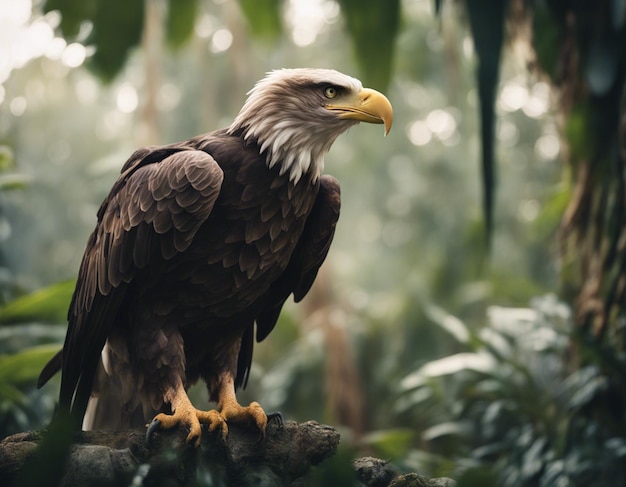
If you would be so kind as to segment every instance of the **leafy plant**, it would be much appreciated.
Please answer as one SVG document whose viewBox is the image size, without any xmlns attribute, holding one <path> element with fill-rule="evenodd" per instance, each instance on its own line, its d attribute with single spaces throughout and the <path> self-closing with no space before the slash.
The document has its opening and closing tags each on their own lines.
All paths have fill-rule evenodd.
<svg viewBox="0 0 626 487">
<path fill-rule="evenodd" d="M 42 425 L 49 419 L 54 404 L 52 397 L 38 393 L 35 386 L 40 372 L 49 359 L 59 350 L 65 327 L 49 325 L 64 322 L 73 286 L 73 281 L 65 281 L 17 298 L 0 308 L 0 386 L 0 437 Z"/>
<path fill-rule="evenodd" d="M 462 323 L 439 310 L 431 316 L 458 341 L 463 350 L 456 354 L 427 363 L 404 378 L 399 408 L 405 410 L 428 406 L 439 411 L 438 420 L 421 435 L 431 449 L 460 457 L 456 466 L 468 469 L 492 467 L 503 486 L 604 485 L 623 485 L 626 481 L 623 466 L 626 456 L 625 426 L 618 415 L 611 419 L 599 414 L 598 403 L 606 402 L 610 391 L 611 366 L 624 369 L 624 358 L 618 356 L 571 371 L 566 360 L 572 339 L 570 333 L 572 317 L 570 310 L 552 295 L 534 299 L 530 308 L 513 308 L 491 307 L 488 312 L 489 324 L 478 332 L 473 332 Z"/>
<path fill-rule="evenodd" d="M 14 324 L 34 322 L 63 323 L 65 321 L 69 304 L 75 285 L 75 280 L 66 280 L 35 291 L 17 298 L 0 308 L 0 324 Z"/>
</svg>

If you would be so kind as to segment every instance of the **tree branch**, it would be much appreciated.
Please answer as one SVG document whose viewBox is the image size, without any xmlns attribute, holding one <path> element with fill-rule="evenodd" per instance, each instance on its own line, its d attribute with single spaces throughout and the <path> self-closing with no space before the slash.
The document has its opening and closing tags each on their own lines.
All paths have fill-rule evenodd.
<svg viewBox="0 0 626 487">
<path fill-rule="evenodd" d="M 253 428 L 230 425 L 228 437 L 223 439 L 220 433 L 203 432 L 201 447 L 195 448 L 185 444 L 187 432 L 176 428 L 168 431 L 157 430 L 148 445 L 145 438 L 145 430 L 137 430 L 114 432 L 100 431 L 72 433 L 71 443 L 53 430 L 21 433 L 6 438 L 0 442 L 0 486 L 58 485 L 62 487 L 116 487 L 120 486 L 173 487 L 186 485 L 203 486 L 257 486 L 290 487 L 306 485 L 302 480 L 312 468 L 336 453 L 340 437 L 334 428 L 312 421 L 301 423 L 290 421 L 283 424 L 270 421 L 264 438 Z M 423 477 L 414 473 L 402 474 L 390 463 L 376 458 L 367 457 L 354 460 L 353 465 L 358 479 L 363 487 L 452 487 L 456 484 L 451 479 Z"/>
<path fill-rule="evenodd" d="M 195 481 L 201 485 L 221 485 L 254 486 L 258 485 L 289 486 L 297 479 L 303 477 L 310 469 L 334 453 L 339 443 L 339 435 L 333 428 L 311 421 L 305 423 L 287 422 L 282 425 L 269 423 L 264 439 L 253 429 L 234 426 L 229 427 L 229 435 L 225 440 L 218 434 L 204 432 L 201 446 L 197 449 L 185 445 L 186 432 L 177 429 L 156 432 L 149 446 L 145 440 L 145 431 L 105 432 L 100 431 L 75 433 L 60 486 L 66 487 L 81 486 L 116 487 L 120 485 L 159 485 L 176 486 Z M 0 485 L 14 485 L 22 473 L 22 468 L 43 440 L 43 432 L 30 432 L 9 436 L 0 443 Z"/>
</svg>

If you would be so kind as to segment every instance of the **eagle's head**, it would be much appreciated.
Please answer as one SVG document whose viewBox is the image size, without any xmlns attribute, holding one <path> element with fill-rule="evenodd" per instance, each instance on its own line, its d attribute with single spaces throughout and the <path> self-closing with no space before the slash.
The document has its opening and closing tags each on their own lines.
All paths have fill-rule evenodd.
<svg viewBox="0 0 626 487">
<path fill-rule="evenodd" d="M 289 178 L 295 183 L 307 172 L 316 180 L 323 170 L 325 155 L 337 137 L 352 126 L 360 121 L 385 125 L 385 135 L 389 132 L 392 122 L 392 106 L 386 97 L 377 91 L 363 87 L 360 81 L 333 70 L 304 68 L 300 69 L 283 69 L 270 72 L 264 79 L 260 80 L 248 94 L 247 100 L 229 129 L 229 133 L 240 132 L 246 141 L 254 141 L 259 145 L 269 167 L 279 166 L 281 174 L 289 173 Z"/>
</svg>

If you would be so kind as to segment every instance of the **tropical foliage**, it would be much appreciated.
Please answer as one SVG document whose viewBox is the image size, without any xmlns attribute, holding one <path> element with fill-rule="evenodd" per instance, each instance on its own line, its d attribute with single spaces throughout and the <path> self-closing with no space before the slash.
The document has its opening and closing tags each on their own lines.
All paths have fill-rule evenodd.
<svg viewBox="0 0 626 487">
<path fill-rule="evenodd" d="M 96 210 L 126 157 L 137 145 L 177 140 L 227 124 L 241 104 L 245 91 L 267 70 L 283 66 L 315 65 L 357 73 L 366 84 L 386 91 L 395 106 L 395 127 L 385 142 L 360 129 L 339 140 L 327 158 L 327 169 L 342 181 L 343 213 L 334 247 L 317 286 L 304 306 L 287 309 L 276 332 L 257 348 L 249 389 L 243 393 L 298 420 L 316 419 L 344 427 L 344 450 L 319 478 L 320 486 L 330 478 L 350 484 L 349 457 L 365 452 L 391 459 L 403 469 L 458 478 L 460 485 L 626 485 L 622 467 L 626 453 L 626 365 L 624 361 L 626 284 L 625 188 L 626 132 L 626 1 L 591 2 L 452 0 L 315 0 L 162 0 L 48 0 L 36 3 L 23 25 L 46 40 L 27 63 L 10 50 L 15 66 L 0 76 L 0 429 L 2 435 L 43 426 L 53 410 L 57 383 L 37 392 L 34 385 L 40 367 L 62 343 L 67 305 L 86 236 L 93 226 Z M 195 402 L 206 401 L 206 392 L 197 387 Z"/>
<path fill-rule="evenodd" d="M 432 423 L 423 433 L 440 459 L 454 457 L 467 469 L 460 477 L 471 478 L 476 471 L 491 470 L 498 473 L 500 486 L 623 485 L 626 480 L 623 468 L 626 446 L 621 412 L 614 411 L 609 415 L 590 414 L 610 402 L 615 384 L 610 384 L 606 373 L 623 374 L 625 362 L 608 364 L 605 357 L 598 355 L 584 366 L 572 371 L 567 359 L 578 338 L 572 335 L 573 321 L 570 309 L 551 295 L 534 299 L 530 308 L 513 308 L 491 307 L 488 311 L 488 323 L 476 333 L 455 318 L 437 310 L 432 314 L 438 324 L 459 342 L 459 352 L 428 363 L 406 376 L 401 383 L 402 394 L 396 403 L 399 410 L 417 414 L 421 411 L 430 411 L 428 418 Z M 588 345 L 580 344 L 582 350 L 589 350 Z M 412 454 L 407 455 L 410 464 Z"/>
</svg>

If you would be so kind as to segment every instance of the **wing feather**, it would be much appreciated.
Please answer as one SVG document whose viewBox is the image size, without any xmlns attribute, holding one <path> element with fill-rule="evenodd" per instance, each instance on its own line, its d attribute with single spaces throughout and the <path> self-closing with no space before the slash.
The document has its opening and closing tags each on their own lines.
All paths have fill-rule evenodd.
<svg viewBox="0 0 626 487">
<path fill-rule="evenodd" d="M 319 269 L 326 257 L 333 238 L 340 211 L 340 187 L 338 182 L 333 176 L 323 175 L 320 179 L 320 188 L 313 208 L 307 220 L 302 234 L 283 276 L 272 286 L 266 301 L 267 305 L 257 317 L 257 341 L 263 340 L 274 328 L 282 307 L 289 295 L 293 293 L 295 301 L 299 301 L 304 297 L 311 287 Z M 278 243 L 272 242 L 272 251 L 283 242 Z"/>
<path fill-rule="evenodd" d="M 261 208 L 261 221 L 265 223 L 269 221 L 281 208 L 280 202 L 276 199 L 268 198 L 263 201 Z"/>
<path fill-rule="evenodd" d="M 264 306 L 255 319 L 257 325 L 256 340 L 261 341 L 267 337 L 276 324 L 286 299 L 293 293 L 295 300 L 300 301 L 311 287 L 319 269 L 326 257 L 333 238 L 340 211 L 340 187 L 338 181 L 331 176 L 325 175 L 320 178 L 320 186 L 316 200 L 306 222 L 303 232 L 284 272 L 280 278 L 273 283 L 264 301 Z M 235 382 L 236 387 L 241 387 L 246 385 L 251 365 L 254 341 L 253 324 L 251 324 L 242 337 L 241 347 L 238 359 L 237 376 Z M 258 265 L 259 269 L 263 269 L 263 256 L 268 252 L 274 252 L 286 245 L 289 238 L 285 232 L 276 239 L 260 239 L 255 242 L 261 261 Z M 247 262 L 240 262 L 241 269 L 247 268 Z"/>
<path fill-rule="evenodd" d="M 268 231 L 268 223 L 261 221 L 257 219 L 251 219 L 246 223 L 245 234 L 245 242 L 248 244 L 255 242 L 261 239 L 267 235 Z"/>
<path fill-rule="evenodd" d="M 170 146 L 163 148 L 145 148 L 135 152 L 123 167 L 122 173 L 98 211 L 98 223 L 88 242 L 79 272 L 77 283 L 68 314 L 69 327 L 62 353 L 62 379 L 60 399 L 60 408 L 80 421 L 91 393 L 93 378 L 103 346 L 115 320 L 115 316 L 125 297 L 127 288 L 137 270 L 147 267 L 155 271 L 162 266 L 163 259 L 169 259 L 188 248 L 201 225 L 206 221 L 219 195 L 224 173 L 213 158 L 207 153 L 182 146 Z M 51 377 L 51 369 L 47 366 L 45 379 Z M 60 361 L 56 359 L 51 367 L 58 367 Z"/>
<path fill-rule="evenodd" d="M 309 218 L 303 237 L 308 243 L 300 248 L 300 255 L 301 263 L 299 277 L 293 292 L 295 301 L 298 302 L 303 299 L 310 289 L 320 267 L 327 255 L 331 245 L 339 215 L 341 202 L 339 181 L 330 176 L 325 176 L 322 181 L 321 188 L 314 210 Z"/>
</svg>

